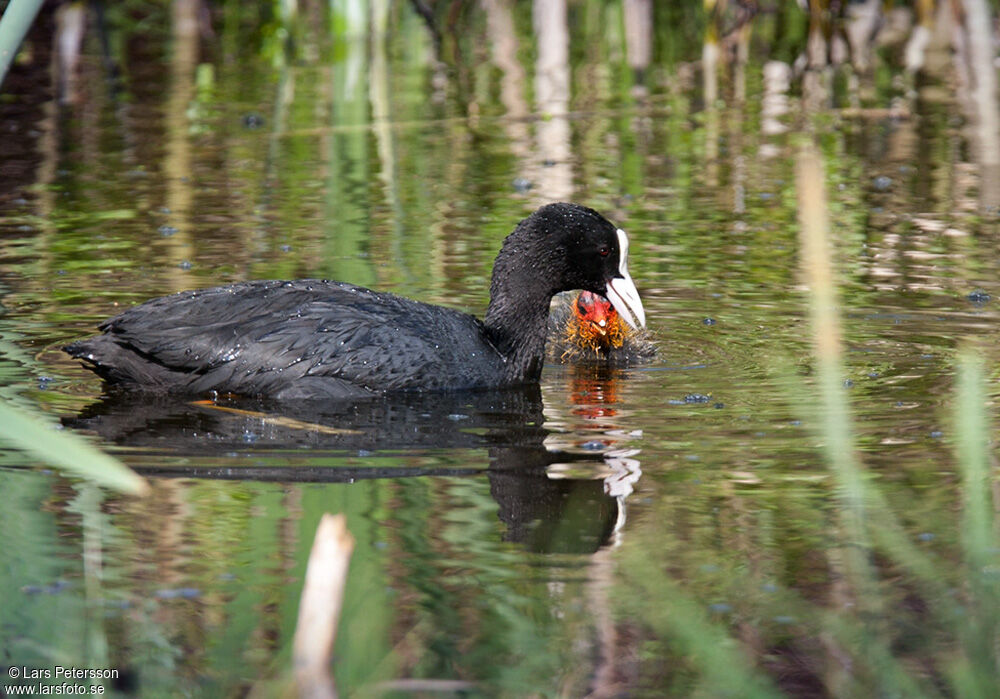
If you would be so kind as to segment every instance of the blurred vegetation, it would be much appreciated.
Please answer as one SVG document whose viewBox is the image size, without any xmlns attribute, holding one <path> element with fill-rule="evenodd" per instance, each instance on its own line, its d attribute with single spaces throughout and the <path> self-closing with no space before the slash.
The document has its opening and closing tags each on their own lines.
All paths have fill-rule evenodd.
<svg viewBox="0 0 1000 699">
<path fill-rule="evenodd" d="M 21 450 L 46 463 L 60 468 L 71 473 L 89 478 L 99 484 L 132 494 L 143 494 L 148 492 L 148 487 L 143 480 L 117 460 L 105 454 L 77 435 L 66 432 L 55 432 L 55 426 L 47 424 L 27 411 L 20 409 L 5 401 L 0 403 L 0 442 Z"/>
<path fill-rule="evenodd" d="M 990 405 L 996 399 L 995 313 L 980 300 L 998 296 L 996 188 L 976 132 L 969 9 L 997 10 L 988 3 L 653 3 L 582 0 L 566 2 L 565 100 L 537 81 L 543 48 L 559 43 L 533 14 L 545 2 L 127 2 L 48 5 L 37 20 L 0 93 L 4 177 L 0 178 L 0 274 L 6 286 L 0 328 L 3 397 L 25 410 L 72 416 L 94 400 L 98 386 L 55 350 L 124 305 L 171 291 L 250 278 L 328 276 L 475 311 L 483 309 L 492 257 L 514 221 L 547 199 L 568 194 L 624 222 L 633 236 L 632 271 L 663 332 L 665 364 L 599 385 L 617 435 L 642 430 L 643 474 L 619 543 L 590 556 L 535 554 L 508 540 L 489 483 L 477 478 L 397 479 L 343 485 L 158 479 L 143 503 L 104 496 L 90 484 L 34 469 L 22 450 L 0 449 L 4 539 L 0 643 L 16 663 L 131 667 L 147 696 L 230 693 L 285 670 L 309 540 L 323 511 L 344 511 L 356 540 L 335 667 L 339 689 L 352 697 L 396 677 L 471 679 L 488 695 L 621 693 L 684 696 L 990 696 L 996 693 L 997 593 Z M 489 467 L 483 449 L 337 456 L 248 449 L 232 454 L 176 454 L 164 447 L 123 453 L 129 463 L 180 468 L 310 465 Z M 821 165 L 828 286 L 821 322 L 800 239 L 803 183 L 795 175 L 803 134 Z M 546 419 L 588 444 L 606 437 L 552 378 Z M 837 329 L 832 354 L 816 350 L 824 321 Z M 713 397 L 709 405 L 667 403 L 694 390 Z M 59 54 L 56 40 L 79 40 L 79 55 Z M 23 431 L 0 419 L 12 437 L 37 437 L 35 423 Z"/>
</svg>

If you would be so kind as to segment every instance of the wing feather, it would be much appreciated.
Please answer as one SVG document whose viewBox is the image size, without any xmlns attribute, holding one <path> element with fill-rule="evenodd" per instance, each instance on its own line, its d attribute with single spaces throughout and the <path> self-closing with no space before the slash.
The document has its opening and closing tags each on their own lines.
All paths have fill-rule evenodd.
<svg viewBox="0 0 1000 699">
<path fill-rule="evenodd" d="M 253 282 L 177 294 L 131 308 L 101 326 L 118 343 L 171 370 L 191 375 L 186 389 L 196 391 L 237 389 L 245 393 L 277 394 L 297 383 L 305 393 L 366 393 L 415 388 L 440 389 L 475 387 L 483 375 L 493 375 L 501 358 L 483 351 L 483 328 L 472 315 L 338 282 L 304 280 L 293 282 Z"/>
</svg>

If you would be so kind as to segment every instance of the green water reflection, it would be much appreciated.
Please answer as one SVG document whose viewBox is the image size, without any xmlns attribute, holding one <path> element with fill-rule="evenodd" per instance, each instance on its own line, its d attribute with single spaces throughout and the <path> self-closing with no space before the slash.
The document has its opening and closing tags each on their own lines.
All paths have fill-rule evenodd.
<svg viewBox="0 0 1000 699">
<path fill-rule="evenodd" d="M 272 691 L 288 671 L 305 561 L 321 514 L 342 511 L 356 540 L 332 669 L 342 696 L 377 695 L 400 679 L 469 681 L 469 694 L 488 696 L 914 696 L 995 694 L 997 549 L 987 545 L 967 564 L 955 409 L 955 349 L 971 339 L 986 362 L 986 402 L 996 401 L 997 196 L 947 44 L 933 43 L 922 70 L 903 69 L 905 34 L 868 45 L 870 69 L 792 67 L 806 49 L 809 18 L 795 3 L 776 3 L 753 19 L 746 62 L 737 61 L 736 11 L 653 3 L 646 60 L 626 14 L 644 3 L 570 2 L 564 24 L 538 26 L 531 4 L 486 0 L 476 4 L 430 3 L 434 32 L 407 2 L 331 17 L 323 4 L 303 1 L 299 18 L 282 20 L 281 5 L 114 3 L 88 25 L 72 89 L 59 105 L 53 44 L 57 18 L 43 13 L 0 97 L 0 396 L 66 422 L 150 477 L 155 493 L 143 501 L 108 495 L 0 449 L 0 665 L 114 667 L 125 676 L 108 690 L 145 696 L 228 696 Z M 593 205 L 630 232 L 631 264 L 660 352 L 655 362 L 616 373 L 549 365 L 538 402 L 430 409 L 393 406 L 364 424 L 371 441 L 328 440 L 267 413 L 236 417 L 186 405 L 140 406 L 103 398 L 98 380 L 57 350 L 124 306 L 173 291 L 256 278 L 330 277 L 481 314 L 495 251 L 518 219 L 557 197 Z M 798 238 L 794 154 L 804 134 L 818 143 L 824 160 L 845 340 L 844 375 L 860 458 L 909 547 L 933 564 L 933 582 L 882 542 L 870 548 L 875 584 L 867 598 L 851 585 L 836 479 L 825 461 Z M 716 70 L 705 66 L 702 46 L 720 33 L 724 51 Z M 296 412 L 297 424 L 353 425 L 344 415 L 323 420 Z M 563 61 L 542 67 L 547 48 L 567 42 Z M 817 75 L 827 82 L 818 108 L 808 82 Z M 101 31 L 118 77 L 108 80 Z"/>
</svg>

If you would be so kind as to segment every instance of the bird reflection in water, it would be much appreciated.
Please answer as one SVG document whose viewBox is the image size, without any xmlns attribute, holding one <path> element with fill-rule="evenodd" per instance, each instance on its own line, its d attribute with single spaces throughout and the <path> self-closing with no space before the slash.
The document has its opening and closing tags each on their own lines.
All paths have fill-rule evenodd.
<svg viewBox="0 0 1000 699">
<path fill-rule="evenodd" d="M 503 538 L 539 552 L 592 553 L 608 543 L 624 522 L 622 502 L 640 471 L 631 451 L 614 448 L 610 441 L 599 440 L 599 448 L 569 444 L 566 450 L 559 448 L 565 435 L 554 434 L 547 423 L 538 385 L 508 390 L 454 393 L 419 393 L 380 397 L 374 400 L 334 404 L 287 403 L 229 396 L 210 401 L 186 399 L 171 395 L 111 389 L 76 417 L 63 420 L 68 426 L 95 432 L 107 441 L 140 455 L 135 469 L 150 477 L 333 483 L 386 478 L 487 477 L 507 530 Z M 358 466 L 358 455 L 403 457 L 413 450 L 471 449 L 486 449 L 490 460 L 462 466 L 385 465 L 385 459 L 375 459 L 372 466 Z M 579 408 L 600 395 L 605 409 L 610 409 L 611 386 L 606 380 L 601 388 L 581 389 Z M 273 467 L 245 458 L 248 454 L 286 457 L 294 452 L 295 464 Z M 587 430 L 591 429 L 591 417 L 584 417 Z"/>
</svg>

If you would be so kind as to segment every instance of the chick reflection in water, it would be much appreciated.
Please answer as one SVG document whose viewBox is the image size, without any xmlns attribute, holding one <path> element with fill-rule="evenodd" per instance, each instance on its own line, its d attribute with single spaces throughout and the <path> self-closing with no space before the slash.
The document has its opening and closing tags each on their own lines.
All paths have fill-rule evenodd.
<svg viewBox="0 0 1000 699">
<path fill-rule="evenodd" d="M 564 454 L 600 454 L 601 462 L 564 461 L 552 463 L 547 469 L 547 478 L 578 483 L 589 481 L 601 490 L 603 497 L 614 503 L 614 517 L 604 535 L 604 541 L 616 542 L 625 521 L 625 501 L 641 475 L 640 463 L 635 457 L 640 452 L 629 444 L 642 432 L 627 427 L 627 419 L 620 409 L 619 387 L 625 376 L 623 368 L 653 358 L 657 349 L 645 332 L 639 333 L 626 326 L 607 300 L 596 294 L 583 292 L 562 297 L 555 302 L 550 317 L 549 360 L 565 366 L 561 369 L 553 367 L 555 373 L 562 371 L 565 378 L 569 405 L 564 415 L 560 416 L 560 401 L 552 400 L 548 411 L 549 425 L 560 430 L 546 437 L 545 444 L 549 452 Z"/>
</svg>

